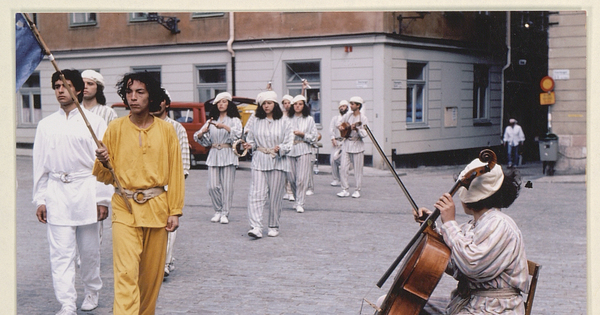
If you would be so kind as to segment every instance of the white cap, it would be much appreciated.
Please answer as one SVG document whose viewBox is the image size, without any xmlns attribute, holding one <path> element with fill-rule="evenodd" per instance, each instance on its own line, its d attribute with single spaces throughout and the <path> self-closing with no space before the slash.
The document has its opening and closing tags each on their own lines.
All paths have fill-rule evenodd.
<svg viewBox="0 0 600 315">
<path fill-rule="evenodd" d="M 359 103 L 362 104 L 364 103 L 362 98 L 358 96 L 355 96 L 351 97 L 349 102 Z"/>
<path fill-rule="evenodd" d="M 306 98 L 302 95 L 298 95 L 294 97 L 292 101 L 292 104 L 294 104 L 298 101 L 302 100 L 306 105 Z"/>
<path fill-rule="evenodd" d="M 273 91 L 265 91 L 260 93 L 257 95 L 256 102 L 259 104 L 257 105 L 262 105 L 263 102 L 268 100 L 277 103 L 277 94 Z"/>
<path fill-rule="evenodd" d="M 283 100 L 287 100 L 291 102 L 292 102 L 293 98 L 291 95 L 287 94 L 282 97 L 282 102 Z"/>
<path fill-rule="evenodd" d="M 504 178 L 504 174 L 500 165 L 496 164 L 490 171 L 479 176 L 473 179 L 468 189 L 461 187 L 458 191 L 459 196 L 461 201 L 465 203 L 473 203 L 484 199 L 492 195 L 500 189 Z M 479 159 L 475 159 L 465 167 L 465 169 L 460 173 L 459 178 L 463 178 L 467 174 L 475 169 L 488 164 L 480 161 Z"/>
<path fill-rule="evenodd" d="M 339 103 L 338 108 L 344 105 L 347 106 L 349 106 L 349 102 L 346 100 L 341 100 Z"/>
<path fill-rule="evenodd" d="M 510 124 L 515 123 L 517 123 L 517 120 L 512 118 L 509 120 L 509 122 Z"/>
<path fill-rule="evenodd" d="M 217 104 L 220 100 L 225 99 L 229 100 L 230 102 L 232 99 L 232 97 L 230 93 L 228 92 L 220 92 L 215 98 L 212 103 L 215 104 Z"/>
<path fill-rule="evenodd" d="M 86 70 L 82 72 L 81 75 L 83 79 L 90 79 L 96 82 L 96 84 L 100 85 L 105 86 L 104 79 L 102 75 L 96 71 L 92 70 Z"/>
</svg>

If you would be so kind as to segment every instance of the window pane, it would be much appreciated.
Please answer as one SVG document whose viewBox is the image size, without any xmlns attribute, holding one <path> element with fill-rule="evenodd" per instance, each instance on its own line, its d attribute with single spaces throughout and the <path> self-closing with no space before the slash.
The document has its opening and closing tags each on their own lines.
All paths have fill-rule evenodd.
<svg viewBox="0 0 600 315">
<path fill-rule="evenodd" d="M 406 118 L 406 122 L 413 122 L 413 88 L 414 87 L 410 86 L 408 88 L 407 86 L 406 103 L 407 101 Z"/>
<path fill-rule="evenodd" d="M 422 80 L 424 79 L 423 72 L 425 65 L 426 64 L 420 63 L 408 63 L 407 66 L 407 79 L 410 80 Z"/>
<path fill-rule="evenodd" d="M 175 120 L 179 122 L 192 122 L 193 120 L 193 110 L 191 109 L 178 108 L 176 109 L 171 109 L 170 112 L 170 117 Z"/>
<path fill-rule="evenodd" d="M 301 79 L 305 79 L 311 82 L 315 82 L 320 81 L 320 62 L 304 62 L 300 63 L 286 63 L 286 77 L 288 83 L 301 83 Z"/>
<path fill-rule="evenodd" d="M 40 75 L 38 72 L 34 72 L 34 74 L 33 72 L 24 84 L 23 84 L 22 88 L 28 88 L 26 87 L 32 88 L 30 87 L 35 87 L 39 88 L 40 86 Z"/>
<path fill-rule="evenodd" d="M 213 69 L 200 69 L 198 70 L 199 76 L 199 83 L 219 83 L 226 82 L 226 73 L 225 68 L 215 68 Z"/>
<path fill-rule="evenodd" d="M 416 86 L 415 89 L 416 89 L 415 110 L 415 118 L 414 122 L 422 122 L 423 120 L 423 87 L 421 86 Z"/>
</svg>

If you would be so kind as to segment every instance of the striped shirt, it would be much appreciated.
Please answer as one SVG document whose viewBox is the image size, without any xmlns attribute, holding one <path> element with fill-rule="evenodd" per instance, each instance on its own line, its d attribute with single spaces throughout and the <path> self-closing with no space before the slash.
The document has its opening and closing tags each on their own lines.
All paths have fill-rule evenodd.
<svg viewBox="0 0 600 315">
<path fill-rule="evenodd" d="M 229 132 L 225 129 L 220 129 L 212 124 L 209 127 L 208 132 L 199 137 L 201 131 L 209 122 L 207 121 L 203 127 L 194 134 L 194 140 L 203 146 L 208 147 L 214 144 L 232 144 L 241 137 L 242 131 L 242 124 L 240 118 L 226 116 L 224 120 L 218 120 L 217 123 L 221 123 L 226 125 L 232 130 Z M 206 165 L 220 167 L 230 165 L 239 165 L 239 159 L 234 153 L 232 148 L 223 148 L 219 149 L 215 148 L 211 148 L 206 161 Z"/>
<path fill-rule="evenodd" d="M 190 147 L 187 132 L 183 126 L 178 122 L 174 120 L 167 116 L 164 120 L 172 124 L 177 134 L 179 141 L 181 150 L 183 169 L 185 176 L 189 175 L 190 163 Z"/>
<path fill-rule="evenodd" d="M 339 114 L 340 115 L 335 115 L 332 119 L 330 123 L 330 127 L 329 127 L 331 139 L 337 139 L 341 138 L 340 131 L 338 128 L 342 122 L 343 115 Z"/>
<path fill-rule="evenodd" d="M 529 288 L 528 267 L 522 235 L 516 223 L 507 215 L 496 209 L 490 209 L 481 216 L 476 223 L 472 220 L 459 226 L 456 221 L 449 221 L 440 226 L 445 243 L 450 247 L 452 253 L 449 267 L 453 272 L 453 277 L 457 279 L 466 277 L 470 290 L 514 288 L 527 294 Z M 468 310 L 470 314 L 523 314 L 524 310 L 522 296 L 516 296 L 512 298 L 494 298 L 472 295 L 467 305 L 463 310 Z"/>
<path fill-rule="evenodd" d="M 368 124 L 368 120 L 366 116 L 362 113 L 356 117 L 351 110 L 342 117 L 342 122 L 346 122 L 350 124 L 350 125 L 361 122 L 357 132 L 357 130 L 352 130 L 350 134 L 349 138 L 343 141 L 342 150 L 348 153 L 357 153 L 364 152 L 364 143 L 363 138 L 368 136 L 364 126 Z"/>
<path fill-rule="evenodd" d="M 283 118 L 275 120 L 267 118 L 261 119 L 255 118 L 248 133 L 247 141 L 252 147 L 253 151 L 251 168 L 256 170 L 265 171 L 273 170 L 290 171 L 290 166 L 286 156 L 291 149 L 293 142 L 293 134 L 288 120 Z M 274 158 L 269 154 L 257 150 L 257 148 L 262 148 L 271 149 L 279 145 L 279 151 Z"/>
<path fill-rule="evenodd" d="M 292 132 L 296 131 L 300 131 L 304 133 L 304 137 L 294 135 L 294 143 L 291 150 L 287 155 L 293 157 L 312 153 L 312 143 L 316 143 L 318 135 L 315 122 L 312 116 L 298 116 L 294 115 L 293 117 L 289 119 L 290 124 Z"/>
<path fill-rule="evenodd" d="M 116 111 L 112 108 L 108 106 L 99 104 L 97 104 L 97 105 L 89 109 L 88 110 L 103 118 L 107 124 L 118 117 Z"/>
</svg>

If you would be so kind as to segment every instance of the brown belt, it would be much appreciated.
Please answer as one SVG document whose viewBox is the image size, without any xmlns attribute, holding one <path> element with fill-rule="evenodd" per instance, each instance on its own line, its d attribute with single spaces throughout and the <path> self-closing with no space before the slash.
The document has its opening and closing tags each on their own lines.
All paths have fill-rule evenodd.
<svg viewBox="0 0 600 315">
<path fill-rule="evenodd" d="M 144 189 L 146 190 L 139 189 L 134 191 L 126 190 L 128 189 L 123 189 L 124 192 L 127 198 L 132 198 L 136 203 L 141 204 L 142 204 L 148 201 L 148 200 L 158 196 L 164 192 L 166 192 L 165 191 L 164 187 L 152 187 L 154 188 Z M 115 191 L 118 193 L 117 189 L 115 187 Z"/>
<path fill-rule="evenodd" d="M 232 148 L 232 145 L 227 143 L 219 143 L 215 144 L 212 144 L 212 148 L 216 148 L 216 149 L 220 150 L 224 148 Z"/>
</svg>

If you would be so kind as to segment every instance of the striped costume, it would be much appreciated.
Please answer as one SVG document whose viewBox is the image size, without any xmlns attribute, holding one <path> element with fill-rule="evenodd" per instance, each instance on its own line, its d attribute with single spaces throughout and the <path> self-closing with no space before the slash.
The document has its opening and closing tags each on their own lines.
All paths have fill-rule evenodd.
<svg viewBox="0 0 600 315">
<path fill-rule="evenodd" d="M 290 170 L 287 174 L 293 193 L 296 199 L 296 205 L 304 207 L 306 192 L 309 182 L 309 177 L 312 170 L 313 150 L 312 143 L 316 141 L 318 135 L 314 119 L 310 116 L 294 116 L 289 119 L 292 132 L 295 131 L 300 131 L 304 133 L 304 137 L 294 136 L 293 146 L 291 150 L 287 155 L 290 161 Z"/>
</svg>

